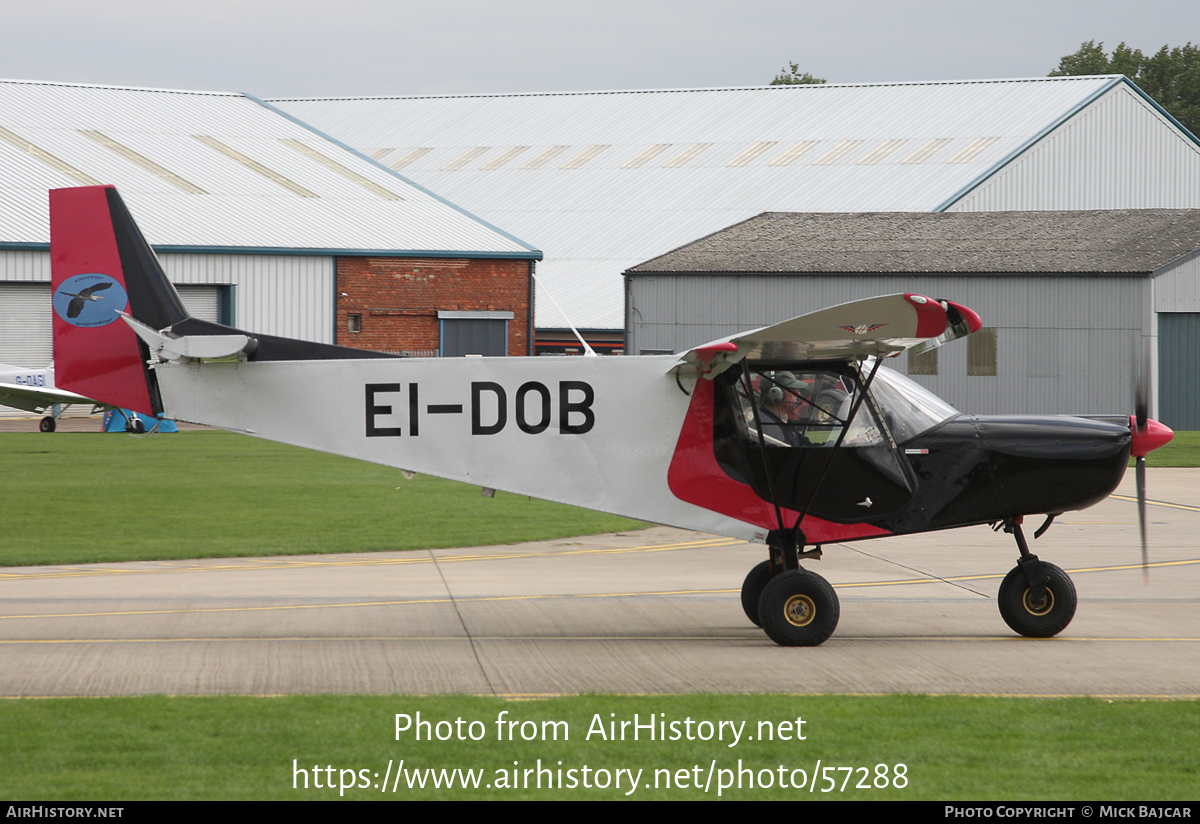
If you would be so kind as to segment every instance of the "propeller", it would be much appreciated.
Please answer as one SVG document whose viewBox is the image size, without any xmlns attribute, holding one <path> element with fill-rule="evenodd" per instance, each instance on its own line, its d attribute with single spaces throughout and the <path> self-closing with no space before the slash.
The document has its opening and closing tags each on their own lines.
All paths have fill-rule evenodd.
<svg viewBox="0 0 1200 824">
<path fill-rule="evenodd" d="M 1146 338 L 1135 381 L 1134 413 L 1130 419 L 1132 442 L 1131 453 L 1136 459 L 1136 482 L 1144 583 L 1148 583 L 1148 552 L 1146 506 L 1146 455 L 1170 441 L 1174 433 L 1167 426 L 1148 418 L 1151 356 L 1150 340 Z"/>
<path fill-rule="evenodd" d="M 1144 347 L 1136 378 L 1132 439 L 1135 445 L 1146 436 L 1148 428 L 1149 378 L 1149 347 L 1148 340 Z M 1144 585 L 1148 583 L 1148 550 L 1146 512 L 1146 461 L 1144 453 L 1136 455 L 1136 482 Z"/>
</svg>

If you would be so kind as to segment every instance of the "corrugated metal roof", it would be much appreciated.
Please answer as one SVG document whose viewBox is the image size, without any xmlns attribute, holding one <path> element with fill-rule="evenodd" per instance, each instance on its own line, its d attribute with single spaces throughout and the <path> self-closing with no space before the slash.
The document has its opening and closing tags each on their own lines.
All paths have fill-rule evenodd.
<svg viewBox="0 0 1200 824">
<path fill-rule="evenodd" d="M 1104 211 L 1035 211 L 928 213 L 765 213 L 629 269 L 631 276 L 669 273 L 797 273 L 1147 274 L 1200 249 L 1200 209 L 1128 209 Z"/>
<path fill-rule="evenodd" d="M 151 243 L 159 247 L 346 252 L 371 251 L 402 253 L 536 257 L 535 249 L 255 99 L 241 94 L 124 88 L 23 81 L 0 81 L 0 244 L 48 244 L 48 189 L 96 181 L 116 185 Z"/>
<path fill-rule="evenodd" d="M 398 169 L 406 176 L 538 246 L 546 254 L 538 276 L 579 327 L 618 328 L 624 326 L 621 273 L 629 266 L 765 211 L 849 212 L 868 211 L 931 211 L 1009 159 L 1017 150 L 1121 80 L 1113 76 L 890 84 L 776 86 L 756 88 L 344 99 L 276 100 L 273 105 Z M 550 301 L 537 301 L 538 326 L 564 325 Z M 496 161 L 520 146 L 525 163 Z M 455 163 L 483 146 L 468 162 Z"/>
</svg>

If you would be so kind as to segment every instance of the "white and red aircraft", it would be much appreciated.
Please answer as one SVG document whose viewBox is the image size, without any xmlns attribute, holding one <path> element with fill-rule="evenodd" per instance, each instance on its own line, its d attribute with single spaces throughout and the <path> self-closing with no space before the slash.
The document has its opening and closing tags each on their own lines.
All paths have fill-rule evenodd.
<svg viewBox="0 0 1200 824">
<path fill-rule="evenodd" d="M 96 186 L 50 192 L 56 366 L 60 385 L 106 403 L 442 477 L 659 523 L 767 543 L 769 557 L 750 572 L 741 588 L 746 616 L 782 645 L 817 645 L 833 634 L 841 609 L 831 585 L 798 562 L 820 557 L 823 544 L 992 523 L 1015 535 L 1021 558 L 999 589 L 1000 614 L 1018 634 L 1047 637 L 1061 631 L 1075 614 L 1075 590 L 1066 573 L 1029 552 L 1020 526 L 1025 515 L 1055 515 L 1095 504 L 1117 487 L 1131 453 L 1141 456 L 1170 439 L 1170 430 L 1146 418 L 1144 398 L 1135 416 L 1083 417 L 966 416 L 881 363 L 909 348 L 937 346 L 980 329 L 980 317 L 962 305 L 913 294 L 890 295 L 844 304 L 698 347 L 680 355 L 615 358 L 519 358 L 411 359 L 236 330 L 189 316 L 114 188 Z"/>
</svg>

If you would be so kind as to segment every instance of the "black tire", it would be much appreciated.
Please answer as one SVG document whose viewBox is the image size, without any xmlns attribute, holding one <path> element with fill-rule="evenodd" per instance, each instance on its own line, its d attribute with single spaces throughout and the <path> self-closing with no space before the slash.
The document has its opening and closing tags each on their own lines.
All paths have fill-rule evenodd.
<svg viewBox="0 0 1200 824">
<path fill-rule="evenodd" d="M 1052 564 L 1041 562 L 1042 568 L 1049 579 L 1045 587 L 1046 596 L 1039 602 L 1032 597 L 1026 578 L 1020 567 L 1016 567 L 1007 574 L 1000 587 L 998 597 L 999 610 L 1006 624 L 1018 634 L 1028 637 L 1050 637 L 1059 633 L 1071 622 L 1077 606 L 1077 595 L 1072 581 L 1062 569 Z"/>
<path fill-rule="evenodd" d="M 793 570 L 778 574 L 768 582 L 760 599 L 759 611 L 760 625 L 775 643 L 785 646 L 817 646 L 829 638 L 836 628 L 840 615 L 839 601 L 832 587 L 823 577 L 807 571 Z"/>
<path fill-rule="evenodd" d="M 769 561 L 764 561 L 750 570 L 743 583 L 741 591 L 741 603 L 746 616 L 757 626 L 761 627 L 759 616 L 759 606 L 762 593 L 772 577 L 771 572 L 771 565 Z"/>
<path fill-rule="evenodd" d="M 141 434 L 145 432 L 145 426 L 141 419 L 135 416 L 131 418 L 127 425 L 127 432 L 138 434 Z"/>
<path fill-rule="evenodd" d="M 56 420 L 51 416 L 46 416 L 41 419 L 39 423 L 39 432 L 54 432 L 56 429 Z"/>
</svg>

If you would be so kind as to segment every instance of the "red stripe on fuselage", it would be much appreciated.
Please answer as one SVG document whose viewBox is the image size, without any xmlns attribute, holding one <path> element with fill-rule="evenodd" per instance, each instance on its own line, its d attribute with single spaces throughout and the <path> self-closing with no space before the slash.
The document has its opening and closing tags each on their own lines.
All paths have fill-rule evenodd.
<svg viewBox="0 0 1200 824">
<path fill-rule="evenodd" d="M 759 496 L 749 485 L 733 480 L 717 463 L 713 446 L 713 424 L 714 390 L 712 380 L 700 379 L 696 384 L 668 472 L 668 485 L 674 495 L 681 500 L 767 530 L 778 528 L 774 506 Z M 805 517 L 801 527 L 809 544 L 815 544 L 889 535 L 890 531 L 868 524 L 839 524 L 809 515 Z M 788 527 L 795 522 L 799 513 L 785 508 L 782 513 Z M 836 479 L 830 478 L 827 482 L 836 483 Z"/>
<path fill-rule="evenodd" d="M 153 415 L 143 363 L 135 333 L 120 319 L 103 326 L 86 327 L 73 325 L 54 312 L 53 323 L 56 382 L 58 386 L 91 399 Z M 94 273 L 106 275 L 117 281 L 127 290 L 106 193 L 111 185 L 50 190 L 51 257 L 52 261 L 52 294 L 71 276 Z M 127 306 L 115 307 L 127 311 Z"/>
</svg>

